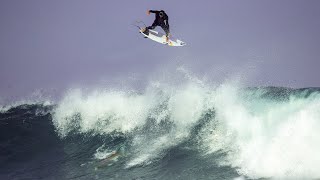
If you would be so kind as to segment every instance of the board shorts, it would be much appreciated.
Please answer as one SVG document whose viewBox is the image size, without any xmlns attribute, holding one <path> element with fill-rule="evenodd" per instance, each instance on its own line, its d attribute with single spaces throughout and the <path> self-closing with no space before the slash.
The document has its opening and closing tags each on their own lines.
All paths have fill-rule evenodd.
<svg viewBox="0 0 320 180">
<path fill-rule="evenodd" d="M 166 36 L 168 36 L 170 32 L 169 27 L 170 26 L 163 24 L 165 23 L 161 24 L 160 24 L 156 22 L 152 22 L 154 23 L 150 26 L 146 28 L 149 29 L 155 29 L 156 26 L 160 26 L 164 31 L 166 34 Z"/>
</svg>

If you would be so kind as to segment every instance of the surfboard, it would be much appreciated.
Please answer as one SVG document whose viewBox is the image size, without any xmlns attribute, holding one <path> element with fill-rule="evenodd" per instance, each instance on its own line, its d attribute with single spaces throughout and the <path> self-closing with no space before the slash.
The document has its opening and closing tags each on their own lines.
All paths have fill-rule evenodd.
<svg viewBox="0 0 320 180">
<path fill-rule="evenodd" d="M 178 39 L 171 37 L 169 37 L 168 43 L 166 40 L 166 35 L 163 33 L 153 30 L 149 30 L 145 31 L 145 28 L 140 28 L 139 26 L 139 31 L 144 37 L 159 43 L 164 44 L 171 46 L 185 46 L 186 44 L 186 43 Z"/>
</svg>

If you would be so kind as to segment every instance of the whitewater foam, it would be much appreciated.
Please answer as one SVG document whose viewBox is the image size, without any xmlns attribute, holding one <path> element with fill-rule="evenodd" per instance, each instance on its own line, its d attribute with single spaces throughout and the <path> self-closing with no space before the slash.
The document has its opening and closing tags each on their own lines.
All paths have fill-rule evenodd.
<svg viewBox="0 0 320 180">
<path fill-rule="evenodd" d="M 193 126 L 196 125 L 202 114 L 205 101 L 204 95 L 206 91 L 197 85 L 190 83 L 184 85 L 180 87 L 174 87 L 162 86 L 161 83 L 154 83 L 143 93 L 138 93 L 119 91 L 94 91 L 85 95 L 81 90 L 70 90 L 58 105 L 53 116 L 53 121 L 56 128 L 61 137 L 67 136 L 70 132 L 75 131 L 81 133 L 106 134 L 118 132 L 132 136 L 131 149 L 135 154 L 128 163 L 128 167 L 146 163 L 155 158 L 159 158 L 164 151 L 178 144 L 188 137 Z M 151 130 L 149 134 L 142 130 L 148 122 L 155 120 L 152 129 L 159 130 L 158 134 Z M 171 125 L 169 129 L 163 131 L 160 125 L 163 122 Z"/>
<path fill-rule="evenodd" d="M 320 94 L 315 92 L 307 96 L 302 92 L 292 94 L 288 91 L 282 98 L 270 89 L 243 89 L 237 84 L 223 84 L 214 88 L 203 83 L 188 82 L 173 86 L 159 82 L 152 82 L 143 93 L 120 91 L 114 91 L 96 90 L 85 94 L 80 90 L 70 90 L 58 105 L 53 116 L 53 121 L 58 133 L 64 137 L 74 130 L 78 133 L 109 134 L 117 131 L 130 137 L 130 155 L 126 168 L 141 165 L 147 165 L 163 157 L 169 149 L 175 147 L 189 138 L 196 138 L 200 139 L 198 146 L 208 154 L 217 153 L 222 154 L 217 163 L 223 166 L 230 166 L 236 169 L 240 175 L 251 178 L 319 178 L 320 156 L 318 152 L 320 152 Z M 199 124 L 206 113 L 213 111 L 213 115 L 209 120 L 200 130 L 196 137 L 190 137 L 195 126 Z M 110 152 L 100 152 L 101 157 Z"/>
<path fill-rule="evenodd" d="M 260 96 L 251 96 L 250 98 L 243 96 L 244 92 L 233 86 L 221 86 L 215 93 L 212 102 L 216 112 L 215 123 L 213 123 L 215 130 L 214 134 L 207 134 L 204 141 L 209 147 L 210 153 L 220 150 L 224 151 L 227 155 L 224 161 L 219 163 L 223 165 L 230 165 L 238 169 L 238 172 L 251 178 L 271 177 L 276 178 L 320 178 L 320 173 L 318 170 L 320 166 L 320 127 L 320 97 L 317 93 L 307 98 L 298 98 L 292 95 L 287 101 L 267 100 Z"/>
<path fill-rule="evenodd" d="M 70 91 L 60 103 L 54 114 L 54 123 L 61 136 L 66 136 L 68 133 L 78 127 L 81 133 L 90 132 L 101 134 L 107 134 L 116 131 L 124 133 L 129 132 L 138 127 L 142 126 L 145 122 L 149 108 L 152 108 L 152 100 L 147 96 L 143 96 L 136 94 L 127 94 L 124 92 L 113 92 L 95 91 L 88 95 L 83 95 L 80 89 Z"/>
</svg>

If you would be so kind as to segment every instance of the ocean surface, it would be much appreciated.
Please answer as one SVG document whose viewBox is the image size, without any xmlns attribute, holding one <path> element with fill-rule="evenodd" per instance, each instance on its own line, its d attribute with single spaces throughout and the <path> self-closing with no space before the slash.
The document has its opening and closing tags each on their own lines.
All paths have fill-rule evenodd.
<svg viewBox="0 0 320 180">
<path fill-rule="evenodd" d="M 188 83 L 177 87 L 163 86 L 155 84 L 141 92 L 118 90 L 97 90 L 86 92 L 80 89 L 69 90 L 60 100 L 54 103 L 42 102 L 24 102 L 0 106 L 0 180 L 31 179 L 85 179 L 212 179 L 216 180 L 233 179 L 320 179 L 320 88 L 311 88 L 295 89 L 279 87 L 241 88 L 230 85 L 224 85 L 209 87 Z"/>
</svg>

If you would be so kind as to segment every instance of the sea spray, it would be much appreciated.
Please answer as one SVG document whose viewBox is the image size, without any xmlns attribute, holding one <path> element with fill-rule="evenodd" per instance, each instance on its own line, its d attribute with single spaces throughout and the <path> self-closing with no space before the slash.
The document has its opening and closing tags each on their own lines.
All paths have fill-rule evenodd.
<svg viewBox="0 0 320 180">
<path fill-rule="evenodd" d="M 318 170 L 320 166 L 320 158 L 319 154 L 320 150 L 320 95 L 318 91 L 306 97 L 300 95 L 306 92 L 297 93 L 288 91 L 289 94 L 287 98 L 280 97 L 271 90 L 267 88 L 255 89 L 255 92 L 249 96 L 250 90 L 240 89 L 234 86 L 224 85 L 217 89 L 212 101 L 216 114 L 214 122 L 212 125 L 216 130 L 211 134 L 204 136 L 203 142 L 209 147 L 207 151 L 213 153 L 219 151 L 225 152 L 227 156 L 219 163 L 222 165 L 229 165 L 237 169 L 239 173 L 252 178 L 270 177 L 277 178 L 318 178 L 320 175 Z M 273 94 L 273 98 L 264 96 L 266 92 Z M 211 127 L 207 127 L 206 131 Z"/>
<path fill-rule="evenodd" d="M 53 120 L 57 131 L 61 137 L 65 137 L 73 131 L 79 134 L 108 135 L 116 132 L 122 134 L 126 137 L 126 157 L 125 168 L 132 168 L 138 166 L 147 166 L 164 158 L 170 150 L 188 141 L 195 142 L 191 148 L 199 150 L 199 154 L 206 155 L 212 154 L 219 158 L 212 159 L 212 164 L 217 164 L 221 166 L 229 166 L 237 170 L 238 174 L 251 178 L 316 178 L 320 177 L 318 170 L 320 166 L 320 123 L 320 96 L 318 90 L 296 90 L 288 88 L 244 88 L 235 83 L 225 83 L 218 86 L 213 86 L 192 82 L 181 83 L 175 86 L 156 82 L 150 84 L 145 91 L 139 93 L 122 91 L 116 91 L 96 90 L 85 94 L 80 90 L 71 90 L 57 106 L 54 113 Z M 201 129 L 195 131 L 196 127 Z"/>
</svg>

